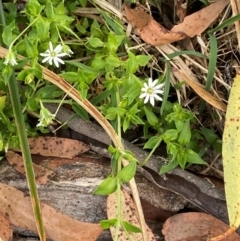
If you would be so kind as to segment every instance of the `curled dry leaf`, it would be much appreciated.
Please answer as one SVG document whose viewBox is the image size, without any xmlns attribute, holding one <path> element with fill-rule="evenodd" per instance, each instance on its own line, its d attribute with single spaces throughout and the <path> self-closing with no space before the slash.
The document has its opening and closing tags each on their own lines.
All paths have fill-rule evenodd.
<svg viewBox="0 0 240 241">
<path fill-rule="evenodd" d="M 2 214 L 0 212 L 0 241 L 2 240 L 3 241 L 7 241 L 12 240 L 13 231 L 12 230 L 10 221 Z"/>
<path fill-rule="evenodd" d="M 86 223 L 75 220 L 57 211 L 53 208 L 47 205 L 42 203 L 41 206 L 42 210 L 42 214 L 47 237 L 55 241 L 64 241 L 68 240 L 81 241 L 92 241 L 96 240 L 101 233 L 102 229 L 99 224 Z M 30 230 L 37 233 L 36 227 L 31 204 L 30 197 L 26 197 L 23 192 L 20 191 L 13 187 L 0 183 L 0 212 L 7 216 L 12 224 L 19 227 Z"/>
<path fill-rule="evenodd" d="M 193 37 L 202 33 L 218 16 L 226 6 L 229 2 L 229 0 L 219 0 L 214 3 L 204 8 L 197 12 L 185 17 L 183 22 L 175 26 L 170 30 L 165 29 L 164 27 L 154 20 L 152 16 L 146 13 L 143 7 L 139 4 L 134 10 L 126 5 L 125 6 L 125 10 L 126 16 L 128 20 L 132 25 L 136 27 L 139 34 L 142 39 L 147 43 L 155 46 L 160 45 L 168 44 L 177 41 L 181 40 L 188 37 Z"/>
<path fill-rule="evenodd" d="M 224 233 L 229 229 L 229 226 L 219 220 L 208 214 L 196 212 L 192 212 L 188 213 L 184 213 L 173 216 L 168 219 L 164 224 L 162 232 L 165 237 L 165 241 L 203 241 L 210 240 L 209 238 L 215 237 Z M 240 239 L 239 235 L 237 233 L 233 233 L 232 235 L 224 239 L 224 241 L 239 241 Z"/>
<path fill-rule="evenodd" d="M 37 165 L 33 163 L 34 172 L 35 174 L 36 182 L 40 184 L 46 184 L 50 178 L 54 175 L 53 171 L 50 170 L 41 166 Z M 25 170 L 23 162 L 23 157 L 18 154 L 14 152 L 9 150 L 6 154 L 6 157 L 8 161 L 14 168 L 16 170 L 22 174 L 25 175 Z"/>
<path fill-rule="evenodd" d="M 67 158 L 72 158 L 75 156 L 85 152 L 89 151 L 89 147 L 85 144 L 79 141 L 65 138 L 53 137 L 39 137 L 35 138 L 29 138 L 29 143 L 30 149 L 32 154 L 38 154 L 44 156 L 51 156 Z"/>
<path fill-rule="evenodd" d="M 173 69 L 174 72 L 175 70 L 175 76 L 176 74 L 180 76 L 198 95 L 200 97 L 208 103 L 214 107 L 220 110 L 225 111 L 226 111 L 227 107 L 222 101 L 218 99 L 210 93 L 204 89 L 201 85 L 195 82 L 189 78 L 184 74 L 180 71 L 176 69 Z"/>
<path fill-rule="evenodd" d="M 122 218 L 123 220 L 128 222 L 135 226 L 140 227 L 137 216 L 137 211 L 135 207 L 135 205 L 133 201 L 129 195 L 125 190 L 122 190 L 121 194 L 122 212 Z M 116 192 L 114 193 L 109 195 L 107 199 L 107 214 L 109 219 L 115 219 L 117 214 L 117 196 Z M 148 237 L 148 241 L 156 241 L 155 237 L 150 229 L 146 223 L 146 228 Z M 124 241 L 128 240 L 128 238 L 126 234 L 123 230 L 120 230 L 118 238 L 118 241 Z M 140 233 L 131 233 L 131 236 L 132 240 L 137 241 L 142 241 L 142 234 Z M 112 227 L 110 229 L 112 237 L 114 238 L 115 233 L 115 229 L 116 228 Z"/>
</svg>

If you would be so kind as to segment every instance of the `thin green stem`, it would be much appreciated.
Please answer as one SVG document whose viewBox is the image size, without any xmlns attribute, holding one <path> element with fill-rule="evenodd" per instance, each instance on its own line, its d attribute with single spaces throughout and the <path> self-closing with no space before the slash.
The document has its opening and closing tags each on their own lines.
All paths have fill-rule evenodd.
<svg viewBox="0 0 240 241">
<path fill-rule="evenodd" d="M 6 24 L 4 14 L 2 1 L 0 1 L 0 20 L 2 24 L 2 28 L 1 26 L 2 29 L 5 25 L 6 27 Z M 1 34 L 0 37 L 0 45 L 3 46 L 3 42 Z"/>
<path fill-rule="evenodd" d="M 148 162 L 148 161 L 155 151 L 156 149 L 160 144 L 162 140 L 160 137 L 159 140 L 151 151 L 142 163 L 140 163 L 142 167 L 143 166 Z"/>
<path fill-rule="evenodd" d="M 15 118 L 15 122 L 20 142 L 21 148 L 23 155 L 24 164 L 26 172 L 26 175 L 30 192 L 30 193 L 32 200 L 33 211 L 37 221 L 36 221 L 39 234 L 41 241 L 45 241 L 45 234 L 43 222 L 41 215 L 41 212 L 39 200 L 37 189 L 35 181 L 35 177 L 32 162 L 31 156 L 29 148 L 24 120 L 21 107 L 19 94 L 17 85 L 16 83 L 15 74 L 12 74 L 8 84 L 9 88 L 10 96 Z"/>
<path fill-rule="evenodd" d="M 38 16 L 37 18 L 32 21 L 18 36 L 12 41 L 9 47 L 9 50 L 12 49 L 13 44 L 28 30 L 39 18 Z"/>
<path fill-rule="evenodd" d="M 117 177 L 117 213 L 117 222 L 115 234 L 114 241 L 116 241 L 118 240 L 118 236 L 119 230 L 121 226 L 122 214 L 122 210 L 121 193 L 121 180 Z M 121 118 L 118 114 L 117 116 L 117 126 L 118 142 L 121 143 Z M 122 167 L 122 157 L 121 156 L 118 160 L 117 169 L 119 173 Z M 117 106 L 118 106 L 120 102 L 119 89 L 118 90 L 116 93 L 116 98 Z"/>
<path fill-rule="evenodd" d="M 37 229 L 40 237 L 40 241 L 45 241 L 46 239 L 44 227 L 42 218 L 41 213 L 40 204 L 37 190 L 35 181 L 35 177 L 32 162 L 26 131 L 25 123 L 23 117 L 21 105 L 19 93 L 14 71 L 12 71 L 12 74 L 9 80 L 8 85 L 14 115 L 21 148 L 23 155 L 24 165 L 26 173 L 27 180 L 31 198 L 32 206 L 35 217 Z M 5 18 L 3 10 L 2 0 L 0 0 L 0 11 L 1 19 L 3 27 L 7 26 L 6 25 Z M 22 33 L 14 40 L 16 41 L 23 33 Z M 12 46 L 13 42 L 9 45 Z"/>
</svg>

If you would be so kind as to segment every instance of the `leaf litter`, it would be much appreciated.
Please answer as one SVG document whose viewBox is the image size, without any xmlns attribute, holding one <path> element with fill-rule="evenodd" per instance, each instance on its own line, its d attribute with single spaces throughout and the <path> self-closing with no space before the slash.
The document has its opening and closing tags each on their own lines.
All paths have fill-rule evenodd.
<svg viewBox="0 0 240 241">
<path fill-rule="evenodd" d="M 169 218 L 164 224 L 162 231 L 164 235 L 166 241 L 203 241 L 210 240 L 211 237 L 217 236 L 225 232 L 229 229 L 228 225 L 208 214 L 199 212 L 190 212 L 188 213 L 184 213 L 178 214 Z M 232 235 L 224 239 L 224 241 L 239 241 L 240 239 L 239 234 L 233 233 Z"/>
<path fill-rule="evenodd" d="M 9 219 L 2 214 L 0 212 L 0 241 L 8 241 L 12 240 L 13 233 L 10 221 L 9 220 Z"/>
<path fill-rule="evenodd" d="M 137 210 L 133 201 L 129 194 L 124 190 L 122 190 L 121 193 L 122 214 L 122 218 L 123 220 L 128 222 L 137 227 L 140 227 L 140 224 L 138 220 L 137 214 Z M 107 199 L 107 214 L 109 219 L 114 219 L 116 218 L 117 210 L 117 194 L 116 192 L 114 193 L 109 195 Z M 155 237 L 150 229 L 146 223 L 146 228 L 148 237 L 147 241 L 156 241 Z M 128 238 L 125 232 L 121 229 L 118 236 L 118 241 L 124 241 L 128 240 Z M 142 241 L 142 233 L 131 233 L 131 236 L 132 240 L 137 241 Z M 114 238 L 115 232 L 116 231 L 114 227 L 111 227 L 110 229 L 112 237 Z"/>
<path fill-rule="evenodd" d="M 36 138 L 29 138 L 29 142 L 30 150 L 31 154 L 38 154 L 42 156 L 49 157 L 58 157 L 61 162 L 61 158 L 69 158 L 69 162 L 76 156 L 83 153 L 88 151 L 89 147 L 85 144 L 79 141 L 65 138 L 53 137 L 38 137 Z M 35 174 L 37 184 L 46 184 L 50 178 L 54 176 L 54 172 L 48 168 L 33 163 L 34 172 Z M 17 153 L 10 150 L 6 153 L 6 157 L 8 161 L 12 166 L 16 170 L 21 174 L 25 175 L 25 169 L 23 163 L 23 157 Z"/>
<path fill-rule="evenodd" d="M 145 42 L 154 46 L 167 44 L 184 39 L 189 37 L 193 37 L 202 33 L 218 16 L 226 6 L 229 2 L 229 0 L 220 0 L 184 18 L 183 22 L 179 24 L 174 26 L 171 30 L 168 30 L 154 20 L 152 16 L 145 12 L 145 9 L 140 5 L 133 9 L 126 4 L 125 9 L 126 16 L 128 20 L 132 25 L 136 27 L 139 35 Z"/>
<path fill-rule="evenodd" d="M 100 224 L 87 223 L 78 221 L 67 216 L 59 212 L 55 209 L 43 203 L 41 205 L 42 210 L 42 214 L 47 237 L 55 241 L 64 241 L 68 240 L 81 241 L 91 241 L 96 240 L 102 231 Z M 36 227 L 31 204 L 30 197 L 27 196 L 22 192 L 11 186 L 0 183 L 0 213 L 3 213 L 10 221 L 14 225 L 26 229 L 30 230 L 37 233 Z"/>
</svg>

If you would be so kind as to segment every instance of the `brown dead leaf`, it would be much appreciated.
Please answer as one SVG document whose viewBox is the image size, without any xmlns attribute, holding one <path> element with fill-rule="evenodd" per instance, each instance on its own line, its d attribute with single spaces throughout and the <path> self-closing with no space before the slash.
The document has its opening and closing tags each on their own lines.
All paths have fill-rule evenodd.
<svg viewBox="0 0 240 241">
<path fill-rule="evenodd" d="M 125 3 L 125 10 L 126 16 L 128 20 L 132 25 L 136 27 L 139 34 L 142 39 L 147 43 L 155 46 L 160 45 L 168 44 L 189 37 L 193 37 L 200 34 L 213 22 L 226 6 L 229 2 L 229 0 L 219 0 L 214 3 L 204 8 L 197 12 L 185 17 L 183 22 L 179 24 L 174 26 L 170 31 L 166 29 L 153 19 L 153 17 L 146 13 L 141 5 L 139 5 L 134 9 L 128 7 Z"/>
<path fill-rule="evenodd" d="M 57 211 L 53 208 L 47 205 L 42 203 L 41 205 L 44 224 L 45 229 L 47 238 L 49 238 L 55 241 L 64 241 L 68 240 L 81 241 L 91 241 L 96 240 L 99 235 L 101 234 L 102 230 L 101 226 L 98 224 L 86 223 L 75 220 Z M 9 219 L 12 224 L 19 227 L 30 230 L 37 233 L 37 231 L 34 219 L 31 202 L 29 197 L 24 196 L 24 193 L 20 191 L 13 187 L 0 183 L 0 212 L 4 213 Z"/>
<path fill-rule="evenodd" d="M 75 156 L 85 152 L 89 151 L 89 147 L 85 144 L 79 141 L 65 138 L 53 137 L 39 137 L 35 138 L 29 138 L 29 143 L 32 155 L 33 154 L 38 154 L 44 156 L 52 156 L 66 158 L 72 158 Z"/>
<path fill-rule="evenodd" d="M 45 184 L 48 182 L 49 178 L 53 176 L 54 175 L 53 171 L 50 170 L 41 166 L 37 165 L 33 163 L 34 172 L 35 174 L 36 182 L 40 184 Z M 23 161 L 23 157 L 18 154 L 14 152 L 9 150 L 6 154 L 6 157 L 8 161 L 14 168 L 16 170 L 22 174 L 25 175 L 25 171 Z"/>
<path fill-rule="evenodd" d="M 200 97 L 208 103 L 214 107 L 220 110 L 225 111 L 226 111 L 227 107 L 222 101 L 218 99 L 209 92 L 204 89 L 201 85 L 193 81 L 184 74 L 181 72 L 177 70 L 173 70 L 176 71 L 174 72 L 181 76 L 183 80 L 187 82 L 187 83 L 199 96 Z"/>
<path fill-rule="evenodd" d="M 195 212 L 191 212 L 189 213 L 184 213 L 173 216 L 168 219 L 164 224 L 162 232 L 165 237 L 165 241 L 205 241 L 212 237 L 215 237 L 226 232 L 229 228 L 229 226 L 219 220 L 208 214 Z M 237 233 L 233 233 L 232 235 L 224 239 L 224 241 L 239 241 L 240 239 L 239 235 Z"/>
<path fill-rule="evenodd" d="M 0 212 L 0 240 L 4 241 L 8 241 L 12 240 L 13 231 L 12 230 L 10 221 L 2 214 Z"/>
<path fill-rule="evenodd" d="M 125 190 L 122 190 L 121 194 L 122 202 L 122 218 L 124 221 L 128 221 L 130 223 L 135 226 L 140 227 L 137 216 L 137 212 L 133 201 L 129 195 Z M 116 218 L 117 210 L 117 196 L 116 192 L 108 196 L 107 201 L 107 214 L 109 219 L 113 219 Z M 148 237 L 148 241 L 156 241 L 155 237 L 150 229 L 146 223 L 146 228 Z M 142 241 L 142 234 L 140 233 L 131 233 L 131 236 L 132 240 L 137 241 Z M 126 233 L 124 231 L 120 231 L 119 234 L 118 241 L 124 241 L 128 240 Z M 114 238 L 115 233 L 115 229 L 116 228 L 112 227 L 110 229 L 112 237 Z"/>
</svg>

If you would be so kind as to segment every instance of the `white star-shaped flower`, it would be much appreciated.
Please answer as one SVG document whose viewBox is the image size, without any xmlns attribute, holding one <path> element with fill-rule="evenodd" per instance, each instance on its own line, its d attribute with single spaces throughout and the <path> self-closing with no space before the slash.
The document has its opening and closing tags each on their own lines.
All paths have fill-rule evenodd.
<svg viewBox="0 0 240 241">
<path fill-rule="evenodd" d="M 68 55 L 67 53 L 63 53 L 62 50 L 62 46 L 63 45 L 59 44 L 53 50 L 53 46 L 51 42 L 49 42 L 49 49 L 47 49 L 45 53 L 41 53 L 40 55 L 44 57 L 45 57 L 42 61 L 42 63 L 48 62 L 51 66 L 54 62 L 54 64 L 57 68 L 59 67 L 59 63 L 64 64 L 64 61 L 60 58 Z"/>
<path fill-rule="evenodd" d="M 164 83 L 157 85 L 158 79 L 157 79 L 153 81 L 152 78 L 149 78 L 148 81 L 148 83 L 144 83 L 143 88 L 141 90 L 142 93 L 139 98 L 143 98 L 144 100 L 144 104 L 146 104 L 149 100 L 151 104 L 153 107 L 155 103 L 155 99 L 161 101 L 162 101 L 162 98 L 157 94 L 163 94 L 164 92 L 164 90 L 162 90 L 164 86 Z"/>
<path fill-rule="evenodd" d="M 9 54 L 7 54 L 5 59 L 4 64 L 7 65 L 9 64 L 13 66 L 18 64 L 17 63 L 17 62 L 14 54 L 10 49 L 8 53 Z"/>
</svg>

